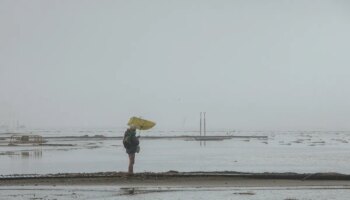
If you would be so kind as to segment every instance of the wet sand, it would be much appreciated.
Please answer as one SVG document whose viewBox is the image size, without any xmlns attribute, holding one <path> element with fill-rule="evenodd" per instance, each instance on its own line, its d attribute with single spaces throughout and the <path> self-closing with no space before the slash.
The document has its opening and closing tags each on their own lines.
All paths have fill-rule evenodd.
<svg viewBox="0 0 350 200">
<path fill-rule="evenodd" d="M 262 200 L 268 199 L 275 200 L 289 200 L 312 199 L 322 200 L 335 199 L 346 199 L 350 194 L 350 179 L 348 175 L 336 174 L 306 174 L 284 173 L 258 173 L 220 172 L 202 172 L 180 173 L 176 172 L 158 173 L 139 173 L 129 176 L 125 173 L 119 172 L 103 172 L 99 173 L 87 173 L 36 175 L 25 177 L 21 176 L 3 177 L 0 180 L 0 200 L 31 199 L 41 200 L 50 199 L 72 200 L 73 199 L 94 199 L 98 200 L 115 199 L 129 199 L 131 195 L 133 199 L 216 199 L 249 200 L 253 199 Z"/>
<path fill-rule="evenodd" d="M 345 186 L 350 187 L 350 175 L 339 174 L 335 173 L 302 174 L 292 173 L 251 173 L 229 172 L 197 172 L 181 173 L 177 172 L 157 173 L 137 173 L 131 176 L 122 172 L 103 172 L 99 173 L 85 173 L 61 174 L 14 176 L 9 176 L 0 178 L 0 186 L 37 185 L 104 185 L 127 186 L 151 186 L 155 187 L 174 186 L 209 187 L 270 187 L 303 186 Z"/>
<path fill-rule="evenodd" d="M 0 199 L 35 199 L 39 200 L 50 199 L 107 199 L 126 198 L 132 196 L 136 199 L 228 199 L 247 199 L 272 199 L 293 200 L 306 199 L 307 195 L 311 196 L 308 199 L 324 200 L 316 196 L 322 194 L 323 199 L 347 199 L 350 193 L 350 181 L 324 180 L 309 180 L 303 181 L 299 180 L 242 178 L 214 177 L 203 176 L 199 177 L 189 177 L 145 178 L 136 176 L 123 178 L 113 177 L 77 178 L 30 179 L 22 180 L 14 180 L 1 182 L 0 189 Z"/>
</svg>

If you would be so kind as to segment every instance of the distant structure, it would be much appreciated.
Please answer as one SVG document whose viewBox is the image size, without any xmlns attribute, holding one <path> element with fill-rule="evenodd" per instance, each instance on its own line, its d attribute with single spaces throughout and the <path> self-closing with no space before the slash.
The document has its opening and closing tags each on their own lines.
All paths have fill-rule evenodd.
<svg viewBox="0 0 350 200">
<path fill-rule="evenodd" d="M 14 135 L 12 136 L 11 136 L 9 145 L 18 145 L 25 144 L 38 145 L 42 144 L 46 142 L 43 138 L 42 136 L 36 135 Z"/>
</svg>

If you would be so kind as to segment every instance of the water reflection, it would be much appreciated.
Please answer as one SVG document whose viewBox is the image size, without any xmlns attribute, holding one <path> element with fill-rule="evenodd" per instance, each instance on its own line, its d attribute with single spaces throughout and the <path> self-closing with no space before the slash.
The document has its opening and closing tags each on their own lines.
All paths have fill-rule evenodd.
<svg viewBox="0 0 350 200">
<path fill-rule="evenodd" d="M 29 150 L 17 151 L 19 152 L 14 152 L 8 155 L 13 159 L 41 159 L 42 157 L 42 150 L 41 148 L 39 149 Z"/>
</svg>

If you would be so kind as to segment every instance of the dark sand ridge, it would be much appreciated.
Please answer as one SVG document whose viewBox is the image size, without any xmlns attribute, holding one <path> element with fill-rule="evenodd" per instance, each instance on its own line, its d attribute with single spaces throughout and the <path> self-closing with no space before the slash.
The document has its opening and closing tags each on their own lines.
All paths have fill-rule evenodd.
<svg viewBox="0 0 350 200">
<path fill-rule="evenodd" d="M 141 138 L 146 139 L 196 139 L 201 140 L 199 139 L 208 140 L 220 140 L 238 138 L 247 138 L 264 139 L 268 139 L 268 136 L 252 136 L 236 135 L 206 136 L 189 136 L 185 135 L 175 136 L 148 136 L 142 135 Z M 46 136 L 42 138 L 47 139 L 123 139 L 123 136 L 113 136 L 95 135 L 93 136 L 83 135 L 81 136 Z M 12 137 L 10 136 L 2 136 L 4 137 L 0 137 L 0 140 L 10 139 Z M 31 135 L 29 134 L 18 134 L 21 135 Z M 12 134 L 15 135 L 17 134 Z"/>
<path fill-rule="evenodd" d="M 182 172 L 171 171 L 163 173 L 137 173 L 129 177 L 126 173 L 120 172 L 81 173 L 50 174 L 44 175 L 22 175 L 0 176 L 0 186 L 21 185 L 108 185 L 131 186 L 152 186 L 156 187 L 173 186 L 209 187 L 277 187 L 314 186 L 327 187 L 332 186 L 345 187 L 350 189 L 350 175 L 334 173 L 301 174 L 293 173 L 253 173 L 231 172 Z"/>
</svg>

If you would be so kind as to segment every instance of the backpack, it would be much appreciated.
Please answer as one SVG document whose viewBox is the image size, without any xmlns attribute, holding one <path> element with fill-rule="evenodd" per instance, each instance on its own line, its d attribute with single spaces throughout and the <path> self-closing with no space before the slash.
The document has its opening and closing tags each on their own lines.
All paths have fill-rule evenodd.
<svg viewBox="0 0 350 200">
<path fill-rule="evenodd" d="M 123 144 L 125 148 L 130 148 L 132 144 L 131 137 L 131 135 L 127 133 L 126 135 L 125 133 L 123 140 Z"/>
</svg>

